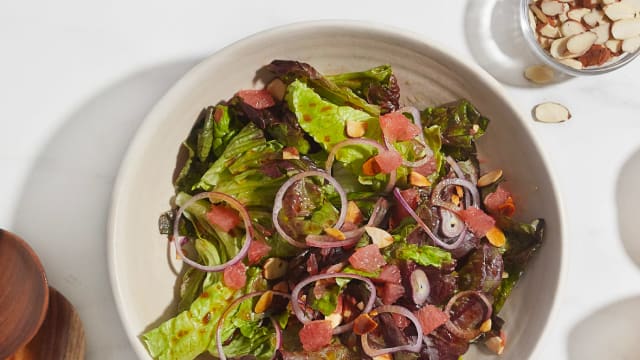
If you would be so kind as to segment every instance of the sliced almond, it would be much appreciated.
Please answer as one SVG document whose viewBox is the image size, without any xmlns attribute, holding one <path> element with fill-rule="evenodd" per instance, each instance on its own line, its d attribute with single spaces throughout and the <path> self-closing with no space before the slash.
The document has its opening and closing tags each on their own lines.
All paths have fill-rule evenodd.
<svg viewBox="0 0 640 360">
<path fill-rule="evenodd" d="M 580 22 L 581 21 L 582 21 L 583 16 L 591 12 L 591 10 L 586 8 L 577 8 L 570 10 L 567 14 L 568 18 L 572 20 Z"/>
<path fill-rule="evenodd" d="M 582 19 L 585 23 L 591 27 L 593 27 L 597 26 L 599 21 L 603 18 L 604 14 L 601 10 L 596 9 L 592 9 L 591 11 L 583 16 Z"/>
<path fill-rule="evenodd" d="M 607 5 L 612 4 L 618 1 L 616 0 L 602 0 L 602 4 Z"/>
<path fill-rule="evenodd" d="M 485 344 L 488 349 L 494 353 L 500 355 L 503 353 L 504 349 L 504 344 L 502 339 L 498 336 L 494 336 L 485 340 Z"/>
<path fill-rule="evenodd" d="M 557 59 L 564 59 L 572 57 L 572 54 L 568 53 L 566 46 L 570 37 L 562 37 L 564 38 L 555 39 L 551 44 L 549 51 L 552 56 Z"/>
<path fill-rule="evenodd" d="M 555 75 L 553 69 L 545 65 L 533 65 L 525 69 L 524 76 L 529 80 L 537 84 L 545 84 L 549 83 L 553 80 Z"/>
<path fill-rule="evenodd" d="M 612 4 L 604 6 L 603 10 L 605 14 L 610 20 L 614 21 L 624 19 L 629 19 L 634 17 L 635 13 L 634 9 L 629 6 L 625 3 L 617 2 Z"/>
<path fill-rule="evenodd" d="M 548 23 L 549 21 L 547 17 L 542 11 L 539 7 L 534 4 L 530 4 L 529 8 L 542 23 Z"/>
<path fill-rule="evenodd" d="M 550 25 L 551 24 L 546 24 L 539 29 L 539 33 L 543 36 L 550 38 L 558 38 L 561 36 L 560 32 L 558 28 Z"/>
<path fill-rule="evenodd" d="M 536 18 L 533 12 L 529 9 L 528 12 L 528 18 L 530 27 L 534 32 L 536 31 L 537 23 Z"/>
<path fill-rule="evenodd" d="M 393 358 L 391 354 L 387 353 L 388 354 L 379 355 L 372 358 L 372 360 L 393 360 Z"/>
<path fill-rule="evenodd" d="M 583 55 L 576 59 L 583 63 L 583 67 L 595 66 L 599 66 L 605 63 L 611 58 L 611 54 L 610 50 L 603 46 L 599 44 L 595 44 Z"/>
<path fill-rule="evenodd" d="M 540 4 L 540 8 L 545 15 L 550 16 L 555 16 L 564 12 L 565 8 L 564 9 L 564 4 L 558 1 L 550 0 L 552 1 L 545 1 Z"/>
<path fill-rule="evenodd" d="M 604 45 L 613 53 L 616 54 L 622 51 L 622 40 L 612 39 L 606 41 Z"/>
<path fill-rule="evenodd" d="M 270 258 L 266 260 L 263 267 L 265 279 L 270 280 L 277 279 L 282 277 L 286 274 L 288 266 L 287 262 L 279 258 L 273 257 L 275 258 Z"/>
<path fill-rule="evenodd" d="M 479 328 L 480 331 L 484 333 L 490 331 L 492 327 L 492 322 L 491 317 L 483 322 Z"/>
<path fill-rule="evenodd" d="M 568 109 L 562 105 L 557 103 L 550 102 L 546 102 L 536 106 L 534 109 L 534 117 L 537 121 L 547 123 L 558 123 L 566 121 L 570 119 L 571 115 Z"/>
<path fill-rule="evenodd" d="M 327 320 L 331 321 L 331 324 L 332 328 L 335 328 L 339 326 L 342 322 L 343 317 L 342 314 L 338 313 L 333 313 L 323 318 L 326 320 Z"/>
<path fill-rule="evenodd" d="M 592 9 L 598 7 L 600 0 L 582 0 L 582 3 L 583 7 L 589 8 Z"/>
<path fill-rule="evenodd" d="M 561 25 L 560 30 L 563 36 L 565 36 L 565 37 L 579 34 L 585 32 L 586 30 L 582 24 L 580 22 L 572 20 L 570 20 L 565 22 Z"/>
<path fill-rule="evenodd" d="M 548 38 L 543 36 L 539 36 L 538 39 L 538 41 L 540 45 L 543 49 L 549 49 L 554 39 Z"/>
<path fill-rule="evenodd" d="M 354 138 L 359 138 L 365 135 L 368 125 L 366 122 L 362 121 L 357 121 L 347 120 L 346 123 L 346 132 L 349 137 Z"/>
<path fill-rule="evenodd" d="M 457 185 L 456 184 L 455 189 L 456 193 L 458 197 L 463 197 L 464 195 L 464 190 L 461 186 Z"/>
<path fill-rule="evenodd" d="M 597 40 L 596 38 L 595 44 L 604 44 L 608 39 L 609 41 L 610 33 L 610 24 L 606 23 L 601 25 L 600 25 L 590 30 L 592 32 L 596 34 L 597 36 Z"/>
<path fill-rule="evenodd" d="M 283 150 L 282 156 L 284 160 L 296 159 L 300 159 L 299 152 L 296 148 L 292 147 L 285 147 Z"/>
<path fill-rule="evenodd" d="M 325 233 L 335 239 L 339 241 L 342 241 L 346 239 L 346 235 L 340 230 L 336 228 L 328 227 L 324 229 Z"/>
<path fill-rule="evenodd" d="M 357 224 L 361 223 L 363 220 L 363 215 L 361 211 L 357 205 L 354 201 L 349 201 L 347 205 L 347 207 L 345 221 L 350 223 Z"/>
<path fill-rule="evenodd" d="M 273 292 L 271 291 L 265 291 L 259 298 L 255 306 L 254 311 L 254 312 L 259 314 L 263 313 L 271 306 L 273 298 Z"/>
<path fill-rule="evenodd" d="M 267 85 L 266 90 L 270 93 L 273 98 L 279 101 L 283 100 L 284 96 L 286 92 L 286 86 L 283 81 L 277 78 L 275 78 Z"/>
<path fill-rule="evenodd" d="M 562 23 L 563 23 L 569 20 L 567 13 L 569 12 L 565 13 L 563 13 L 558 15 L 558 20 Z"/>
<path fill-rule="evenodd" d="M 428 187 L 432 185 L 430 181 L 423 175 L 415 171 L 411 171 L 409 174 L 409 183 L 414 186 L 421 187 Z"/>
<path fill-rule="evenodd" d="M 583 66 L 581 62 L 577 60 L 573 59 L 562 59 L 557 61 L 562 64 L 570 67 L 576 69 L 583 69 Z"/>
<path fill-rule="evenodd" d="M 598 37 L 595 33 L 589 32 L 578 34 L 570 37 L 566 45 L 566 47 L 569 53 L 581 55 L 587 52 L 595 42 Z"/>
<path fill-rule="evenodd" d="M 456 194 L 452 194 L 451 197 L 451 201 L 457 208 L 460 204 L 460 197 Z"/>
<path fill-rule="evenodd" d="M 571 3 L 575 0 L 557 0 L 557 1 L 565 3 Z"/>
<path fill-rule="evenodd" d="M 375 227 L 369 226 L 365 226 L 365 230 L 371 238 L 373 244 L 374 244 L 379 248 L 383 248 L 391 245 L 394 241 L 393 237 L 389 233 L 382 229 Z"/>
<path fill-rule="evenodd" d="M 637 51 L 640 47 L 640 36 L 636 37 L 623 40 L 621 48 L 623 52 L 633 53 Z"/>
<path fill-rule="evenodd" d="M 613 23 L 611 30 L 613 37 L 621 40 L 633 38 L 640 35 L 640 18 L 636 18 L 632 19 L 627 19 L 619 20 Z"/>
<path fill-rule="evenodd" d="M 637 13 L 640 12 L 640 0 L 620 0 L 621 3 L 623 3 L 633 9 L 633 11 Z"/>
<path fill-rule="evenodd" d="M 494 183 L 500 179 L 503 175 L 503 171 L 501 169 L 497 169 L 486 173 L 479 178 L 477 184 L 478 187 L 485 187 L 490 185 Z"/>
<path fill-rule="evenodd" d="M 491 245 L 492 245 L 496 247 L 502 247 L 504 246 L 506 242 L 506 238 L 502 230 L 495 226 L 489 230 L 486 234 L 485 236 Z"/>
</svg>

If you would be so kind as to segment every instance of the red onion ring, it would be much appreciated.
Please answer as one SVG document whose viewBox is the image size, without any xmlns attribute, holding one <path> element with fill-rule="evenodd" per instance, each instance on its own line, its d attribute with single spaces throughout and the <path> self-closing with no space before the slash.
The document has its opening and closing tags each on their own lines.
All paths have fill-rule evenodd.
<svg viewBox="0 0 640 360">
<path fill-rule="evenodd" d="M 345 146 L 356 145 L 366 145 L 371 146 L 377 149 L 378 153 L 382 152 L 387 149 L 382 145 L 376 141 L 370 139 L 362 138 L 357 138 L 355 139 L 348 139 L 334 145 L 329 154 L 327 160 L 325 164 L 325 170 L 328 174 L 332 174 L 332 167 L 338 150 Z M 385 188 L 383 192 L 387 193 L 391 191 L 395 185 L 397 178 L 396 170 L 389 173 L 389 179 Z"/>
<path fill-rule="evenodd" d="M 453 170 L 457 177 L 461 179 L 466 179 L 465 175 L 461 168 L 460 168 L 458 164 L 451 156 L 448 156 L 445 158 L 447 162 Z M 465 196 L 465 205 L 467 209 L 470 205 L 470 200 L 469 196 Z M 469 194 L 468 190 L 465 189 L 465 193 L 468 195 Z M 474 182 L 473 180 L 474 188 L 476 185 L 475 180 Z"/>
<path fill-rule="evenodd" d="M 300 248 L 304 248 L 308 246 L 304 243 L 297 241 L 287 234 L 281 226 L 279 222 L 278 215 L 283 206 L 283 199 L 287 189 L 293 185 L 294 183 L 307 177 L 314 176 L 322 177 L 325 180 L 331 184 L 339 195 L 341 200 L 341 207 L 339 217 L 333 228 L 339 229 L 341 228 L 346 217 L 347 201 L 347 197 L 345 191 L 335 179 L 325 172 L 313 170 L 315 171 L 307 171 L 299 173 L 287 180 L 280 188 L 276 194 L 272 214 L 272 221 L 276 230 L 285 241 L 294 246 Z"/>
<path fill-rule="evenodd" d="M 459 298 L 469 296 L 477 296 L 483 303 L 487 310 L 481 323 L 490 318 L 492 313 L 492 305 L 488 298 L 480 291 L 469 290 L 467 291 L 463 291 L 458 293 L 451 298 L 447 304 L 444 311 L 446 314 L 450 314 L 452 308 Z M 457 336 L 466 340 L 471 340 L 477 337 L 482 332 L 478 329 L 463 329 L 461 328 L 450 320 L 445 323 L 445 327 L 452 333 Z"/>
<path fill-rule="evenodd" d="M 346 247 L 351 246 L 357 243 L 365 232 L 365 227 L 370 226 L 378 226 L 384 218 L 388 209 L 388 201 L 381 196 L 377 201 L 375 206 L 369 219 L 365 226 L 344 233 L 346 239 L 341 241 L 337 241 L 332 237 L 328 235 L 307 235 L 305 239 L 307 245 L 314 247 L 323 248 Z"/>
<path fill-rule="evenodd" d="M 217 272 L 222 271 L 226 268 L 239 262 L 246 256 L 252 240 L 253 229 L 250 216 L 244 206 L 234 198 L 226 194 L 218 192 L 204 192 L 196 195 L 187 201 L 184 205 L 180 207 L 175 217 L 173 233 L 174 241 L 177 253 L 183 261 L 193 267 L 206 272 Z M 224 201 L 239 213 L 242 218 L 245 225 L 245 240 L 243 245 L 239 252 L 230 260 L 225 263 L 219 265 L 207 266 L 198 263 L 188 258 L 184 253 L 181 246 L 187 241 L 187 237 L 181 237 L 179 234 L 179 221 L 184 211 L 195 202 L 204 198 L 208 198 L 214 200 L 216 199 Z"/>
<path fill-rule="evenodd" d="M 418 224 L 433 241 L 435 244 L 444 249 L 451 250 L 455 249 L 460 246 L 463 241 L 465 237 L 466 229 L 466 224 L 457 239 L 452 243 L 448 243 L 438 238 L 424 222 L 415 212 L 409 205 L 406 201 L 402 196 L 398 188 L 395 188 L 393 192 L 395 197 L 398 202 L 410 215 Z"/>
<path fill-rule="evenodd" d="M 376 290 L 372 281 L 365 277 L 359 275 L 337 272 L 339 273 L 323 274 L 318 274 L 307 278 L 298 283 L 293 289 L 291 295 L 292 300 L 291 303 L 294 314 L 302 324 L 306 324 L 312 321 L 312 320 L 308 318 L 300 306 L 299 301 L 298 301 L 300 292 L 305 286 L 319 280 L 339 278 L 350 278 L 365 282 L 370 292 L 370 297 L 366 305 L 362 311 L 362 313 L 367 313 L 372 310 L 376 297 Z M 353 325 L 353 321 L 350 322 L 333 329 L 333 334 L 336 335 L 343 333 L 351 329 Z"/>
<path fill-rule="evenodd" d="M 254 297 L 262 295 L 268 291 L 257 291 L 245 295 L 238 298 L 231 303 L 229 305 L 223 312 L 216 326 L 216 342 L 219 360 L 227 360 L 226 356 L 224 352 L 222 341 L 222 326 L 226 317 L 230 311 L 232 309 L 244 301 Z M 272 324 L 274 325 L 276 338 L 275 350 L 271 360 L 275 359 L 277 354 L 277 350 L 282 346 L 282 331 L 277 321 L 271 318 Z M 290 295 L 282 292 L 267 290 L 270 291 L 275 295 L 281 296 L 290 299 Z"/>
<path fill-rule="evenodd" d="M 404 316 L 415 324 L 414 325 L 417 331 L 417 339 L 414 344 L 410 344 L 388 348 L 374 349 L 368 344 L 368 334 L 361 335 L 361 342 L 363 351 L 370 357 L 374 357 L 396 352 L 401 351 L 420 352 L 424 338 L 421 323 L 411 311 L 401 306 L 395 305 L 383 305 L 368 313 L 370 314 L 383 313 L 395 313 Z"/>
<path fill-rule="evenodd" d="M 478 207 L 480 203 L 480 196 L 477 188 L 469 181 L 464 179 L 456 178 L 449 179 L 445 179 L 441 181 L 433 188 L 432 195 L 432 202 L 434 205 L 442 207 L 454 212 L 460 211 L 454 205 L 448 202 L 444 201 L 441 197 L 441 193 L 446 187 L 454 185 L 458 185 L 468 189 L 472 197 L 472 201 L 470 204 L 470 206 Z"/>
</svg>

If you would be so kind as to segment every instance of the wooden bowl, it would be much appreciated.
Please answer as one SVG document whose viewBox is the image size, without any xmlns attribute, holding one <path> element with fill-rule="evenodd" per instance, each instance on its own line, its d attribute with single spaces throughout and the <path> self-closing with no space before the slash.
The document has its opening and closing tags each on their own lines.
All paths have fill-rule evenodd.
<svg viewBox="0 0 640 360">
<path fill-rule="evenodd" d="M 0 229 L 0 359 L 5 359 L 25 345 L 34 337 L 45 318 L 48 306 L 49 296 L 49 289 L 44 269 L 36 254 L 26 242 L 17 236 L 5 230 Z"/>
</svg>

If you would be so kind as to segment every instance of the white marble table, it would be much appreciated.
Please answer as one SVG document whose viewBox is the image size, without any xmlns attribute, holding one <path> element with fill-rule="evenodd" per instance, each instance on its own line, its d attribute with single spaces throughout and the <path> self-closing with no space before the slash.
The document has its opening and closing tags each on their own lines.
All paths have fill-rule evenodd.
<svg viewBox="0 0 640 360">
<path fill-rule="evenodd" d="M 171 84 L 199 60 L 234 41 L 266 28 L 301 20 L 346 18 L 376 21 L 417 31 L 484 65 L 509 54 L 519 56 L 517 34 L 494 25 L 505 20 L 505 0 L 498 0 L 498 8 L 486 5 L 497 0 L 397 2 L 377 1 L 359 2 L 335 1 L 312 2 L 286 1 L 257 2 L 237 1 L 99 1 L 62 0 L 58 1 L 2 1 L 0 9 L 0 226 L 24 236 L 41 256 L 51 283 L 76 305 L 87 329 L 89 359 L 134 359 L 134 355 L 125 336 L 113 302 L 107 273 L 106 250 L 106 223 L 112 185 L 127 145 L 146 112 Z M 507 62 L 502 68 L 492 68 L 495 76 L 510 83 L 505 89 L 527 119 L 533 105 L 550 99 L 569 106 L 574 116 L 568 123 L 554 125 L 534 123 L 534 130 L 549 156 L 558 179 L 567 215 L 570 251 L 569 264 L 560 311 L 548 335 L 540 345 L 540 359 L 638 359 L 639 348 L 637 325 L 640 321 L 640 234 L 637 229 L 640 195 L 640 60 L 613 74 L 591 78 L 572 79 L 544 88 L 525 87 L 508 72 L 513 70 Z M 481 40 L 491 33 L 497 44 Z"/>
</svg>

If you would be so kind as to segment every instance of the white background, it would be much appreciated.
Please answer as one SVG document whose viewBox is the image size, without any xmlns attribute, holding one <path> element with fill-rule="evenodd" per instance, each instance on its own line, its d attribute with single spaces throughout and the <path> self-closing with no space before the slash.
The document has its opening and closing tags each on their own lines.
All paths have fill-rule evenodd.
<svg viewBox="0 0 640 360">
<path fill-rule="evenodd" d="M 564 124 L 534 124 L 534 130 L 548 154 L 562 194 L 568 221 L 569 262 L 560 312 L 540 346 L 542 359 L 639 359 L 640 347 L 637 337 L 640 320 L 640 235 L 636 225 L 640 210 L 640 60 L 609 75 L 570 79 L 545 88 L 523 85 L 520 63 L 510 57 L 525 57 L 512 8 L 517 0 L 421 1 L 330 1 L 314 2 L 292 1 L 69 1 L 1 1 L 0 10 L 0 226 L 23 236 L 41 256 L 51 284 L 65 294 L 76 306 L 87 330 L 89 359 L 134 359 L 113 303 L 106 265 L 106 223 L 112 185 L 128 143 L 145 115 L 163 93 L 194 64 L 228 44 L 266 28 L 304 20 L 333 19 L 361 19 L 405 28 L 425 35 L 459 53 L 467 61 L 478 61 L 500 79 L 511 84 L 504 87 L 527 121 L 535 103 L 552 100 L 570 107 L 574 117 Z"/>
</svg>

